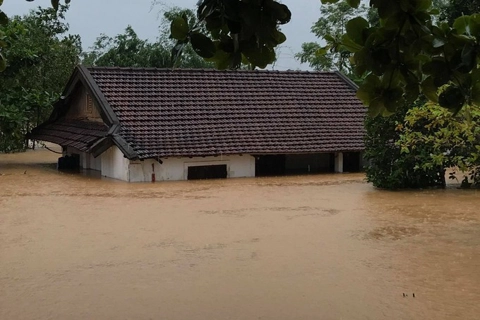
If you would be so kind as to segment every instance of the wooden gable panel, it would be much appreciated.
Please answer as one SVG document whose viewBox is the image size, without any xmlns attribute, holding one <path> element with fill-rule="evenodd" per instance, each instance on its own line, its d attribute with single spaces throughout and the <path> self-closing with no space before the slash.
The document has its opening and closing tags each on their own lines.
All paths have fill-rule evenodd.
<svg viewBox="0 0 480 320">
<path fill-rule="evenodd" d="M 85 119 L 90 121 L 103 122 L 100 114 L 98 105 L 94 100 L 92 96 L 84 86 L 80 85 L 75 91 L 72 98 L 66 117 L 68 119 Z"/>
</svg>

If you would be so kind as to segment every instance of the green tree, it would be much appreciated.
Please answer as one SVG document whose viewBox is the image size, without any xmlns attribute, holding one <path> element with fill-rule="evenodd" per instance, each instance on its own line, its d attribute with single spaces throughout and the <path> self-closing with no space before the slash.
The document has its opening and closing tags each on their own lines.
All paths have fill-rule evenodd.
<svg viewBox="0 0 480 320">
<path fill-rule="evenodd" d="M 68 35 L 68 26 L 64 21 L 64 14 L 67 10 L 67 6 L 61 6 L 57 12 L 54 8 L 43 9 L 39 8 L 22 17 L 18 16 L 11 18 L 7 24 L 0 27 L 0 32 L 6 36 L 6 46 L 1 50 L 7 61 L 7 68 L 0 75 L 0 151 L 10 151 L 25 149 L 24 135 L 31 127 L 47 118 L 51 112 L 52 104 L 60 95 L 78 60 L 78 56 L 81 50 L 79 35 Z"/>
<path fill-rule="evenodd" d="M 243 64 L 263 68 L 276 60 L 275 48 L 286 40 L 285 36 L 280 30 L 280 26 L 290 21 L 291 13 L 287 6 L 273 0 L 253 0 L 249 1 L 231 0 L 199 0 L 197 14 L 199 23 L 192 25 L 188 23 L 188 17 L 183 16 L 175 18 L 171 24 L 171 36 L 178 41 L 174 51 L 174 55 L 181 54 L 184 44 L 190 43 L 197 54 L 214 62 L 217 69 L 238 68 Z"/>
<path fill-rule="evenodd" d="M 417 165 L 432 161 L 428 159 L 429 155 L 429 147 L 419 142 L 414 151 L 407 153 L 399 142 L 403 140 L 405 118 L 410 106 L 405 106 L 388 117 L 367 117 L 365 123 L 366 130 L 364 158 L 368 164 L 365 169 L 368 182 L 372 183 L 375 187 L 387 189 L 413 189 L 435 187 L 443 187 L 445 183 L 444 167 L 436 166 L 425 166 L 422 170 L 418 170 Z M 420 121 L 415 124 L 415 131 L 421 135 L 430 133 L 420 125 L 422 125 Z"/>
<path fill-rule="evenodd" d="M 439 9 L 440 13 L 440 19 L 449 23 L 449 24 L 453 24 L 456 19 L 464 15 L 470 15 L 476 13 L 480 13 L 480 2 L 476 0 L 437 0 L 436 4 Z"/>
<path fill-rule="evenodd" d="M 458 153 L 458 148 L 441 149 L 441 145 L 447 145 L 452 146 L 454 140 L 460 144 L 471 144 L 465 133 L 467 132 L 466 128 L 473 128 L 476 122 L 469 122 L 463 117 L 454 117 L 447 109 L 441 108 L 436 104 L 425 105 L 425 99 L 420 99 L 416 103 L 397 107 L 393 115 L 386 117 L 368 116 L 365 124 L 367 133 L 365 141 L 366 145 L 365 159 L 371 164 L 366 169 L 367 180 L 377 187 L 391 189 L 436 187 L 445 185 L 445 169 L 451 166 L 468 170 L 473 177 L 478 175 L 478 171 L 471 167 L 467 169 L 466 165 L 461 162 Z M 446 9 L 445 2 L 440 0 L 434 3 L 441 13 Z M 475 157 L 475 149 L 471 148 L 468 158 L 463 152 L 464 159 Z M 440 145 L 440 137 L 444 139 Z"/>
<path fill-rule="evenodd" d="M 99 66 L 134 67 L 170 67 L 170 51 L 157 43 L 150 43 L 146 40 L 140 39 L 131 26 L 127 26 L 124 34 L 120 34 L 114 37 L 109 37 L 105 35 L 98 37 L 91 51 L 82 54 L 82 63 L 86 65 Z"/>
<path fill-rule="evenodd" d="M 454 112 L 458 112 L 464 105 L 480 105 L 480 70 L 478 66 L 480 57 L 480 14 L 457 18 L 452 26 L 446 23 L 436 22 L 431 16 L 436 12 L 431 10 L 432 0 L 371 0 L 370 5 L 378 11 L 380 22 L 378 26 L 372 26 L 363 17 L 356 17 L 347 22 L 346 31 L 339 43 L 331 43 L 331 45 L 344 46 L 353 54 L 352 61 L 356 75 L 360 77 L 367 75 L 366 79 L 360 85 L 357 95 L 369 108 L 370 114 L 375 115 L 382 114 L 387 115 L 393 113 L 399 107 L 413 102 L 422 94 L 432 101 L 436 102 Z M 334 3 L 339 0 L 322 0 L 323 3 Z M 438 95 L 438 88 L 448 86 Z M 355 7 L 359 1 L 350 1 Z"/>
<path fill-rule="evenodd" d="M 329 5 L 322 5 L 320 9 L 320 17 L 312 26 L 311 31 L 315 36 L 323 41 L 326 37 L 334 43 L 338 43 L 340 38 L 345 32 L 345 23 L 354 17 L 359 16 L 366 17 L 368 11 L 366 6 L 362 5 L 357 8 L 353 8 L 344 0 L 335 4 Z M 351 55 L 350 51 L 344 48 L 335 48 L 322 45 L 316 42 L 302 43 L 302 52 L 296 54 L 296 58 L 303 63 L 307 63 L 316 70 L 325 71 L 339 70 L 349 76 L 353 76 L 351 66 L 349 59 Z M 373 16 L 368 17 L 373 20 Z"/>
<path fill-rule="evenodd" d="M 6 67 L 6 61 L 5 56 L 3 51 L 6 50 L 7 46 L 7 41 L 8 39 L 6 35 L 0 31 L 0 72 L 2 72 Z M 9 19 L 6 13 L 5 13 L 0 9 L 0 26 L 4 26 L 8 23 Z M 53 7 L 56 12 L 59 8 L 60 3 L 59 0 L 51 0 L 52 7 Z M 70 2 L 70 0 L 65 0 L 65 4 L 68 5 Z M 3 5 L 3 0 L 0 0 L 0 7 Z M 33 0 L 26 0 L 29 1 L 35 1 Z"/>
<path fill-rule="evenodd" d="M 450 178 L 455 179 L 458 171 L 462 176 L 461 178 L 466 186 L 470 177 L 475 185 L 480 186 L 480 107 L 465 107 L 457 116 L 453 116 L 448 110 L 433 103 L 428 103 L 417 107 L 412 108 L 408 111 L 403 124 L 397 126 L 400 133 L 396 146 L 400 147 L 402 154 L 399 158 L 406 158 L 412 161 L 414 170 L 423 173 L 438 170 L 439 176 L 444 177 L 445 169 L 452 168 L 457 170 L 451 173 Z"/>
<path fill-rule="evenodd" d="M 190 45 L 186 43 L 183 49 L 184 54 L 180 56 L 176 56 L 172 60 L 172 52 L 176 45 L 175 41 L 169 37 L 169 27 L 171 22 L 178 16 L 185 16 L 189 18 L 189 23 L 196 23 L 196 15 L 190 10 L 175 7 L 165 12 L 159 28 L 160 34 L 156 42 L 150 42 L 147 40 L 140 39 L 131 26 L 126 27 L 125 33 L 113 37 L 109 37 L 103 34 L 97 39 L 90 51 L 82 54 L 82 63 L 86 65 L 97 66 L 140 67 L 145 67 L 168 68 L 172 67 L 195 68 L 212 68 L 213 64 L 206 61 L 195 53 Z"/>
</svg>

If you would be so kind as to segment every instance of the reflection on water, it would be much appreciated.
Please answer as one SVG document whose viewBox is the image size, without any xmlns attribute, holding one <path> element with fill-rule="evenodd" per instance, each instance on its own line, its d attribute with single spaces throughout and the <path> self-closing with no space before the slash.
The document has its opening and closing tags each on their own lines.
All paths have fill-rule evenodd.
<svg viewBox="0 0 480 320">
<path fill-rule="evenodd" d="M 54 163 L 57 155 L 42 151 L 0 156 L 0 319 L 477 319 L 480 312 L 480 199 L 478 191 L 446 190 L 395 192 L 379 191 L 364 183 L 362 175 L 356 174 L 142 184 L 130 184 L 95 176 L 56 172 Z"/>
</svg>

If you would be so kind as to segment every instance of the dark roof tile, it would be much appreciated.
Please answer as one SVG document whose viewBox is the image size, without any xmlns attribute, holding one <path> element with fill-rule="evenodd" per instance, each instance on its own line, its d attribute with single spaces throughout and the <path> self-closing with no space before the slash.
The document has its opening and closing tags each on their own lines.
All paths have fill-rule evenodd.
<svg viewBox="0 0 480 320">
<path fill-rule="evenodd" d="M 73 147 L 81 151 L 85 151 L 98 140 L 107 134 L 108 128 L 104 123 L 85 120 L 77 120 L 59 119 L 52 123 L 45 123 L 37 127 L 29 134 L 29 138 L 56 143 L 62 146 L 68 146 Z"/>
<path fill-rule="evenodd" d="M 88 69 L 121 123 L 120 133 L 138 154 L 140 158 L 182 156 L 202 156 L 226 154 L 297 153 L 348 151 L 360 151 L 364 149 L 363 141 L 365 108 L 357 98 L 351 85 L 336 73 L 317 72 L 239 71 L 148 69 L 95 67 Z"/>
</svg>

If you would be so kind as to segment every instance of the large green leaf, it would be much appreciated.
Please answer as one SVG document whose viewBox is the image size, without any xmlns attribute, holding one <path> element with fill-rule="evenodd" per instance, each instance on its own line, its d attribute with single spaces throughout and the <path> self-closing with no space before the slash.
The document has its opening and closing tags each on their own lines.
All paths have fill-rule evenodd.
<svg viewBox="0 0 480 320">
<path fill-rule="evenodd" d="M 460 88 L 455 86 L 451 85 L 440 94 L 438 101 L 441 106 L 448 109 L 456 114 L 462 108 L 465 103 L 465 97 Z"/>
<path fill-rule="evenodd" d="M 477 84 L 473 86 L 472 91 L 472 96 L 471 98 L 473 103 L 478 107 L 480 107 L 480 83 L 477 83 Z"/>
<path fill-rule="evenodd" d="M 269 64 L 275 61 L 275 53 L 273 49 L 266 47 L 259 48 L 253 47 L 249 48 L 246 48 L 243 52 L 243 53 L 247 59 L 252 65 L 257 66 L 261 68 L 264 68 Z"/>
<path fill-rule="evenodd" d="M 364 39 L 363 34 L 364 30 L 368 28 L 370 26 L 369 25 L 368 21 L 361 17 L 357 17 L 348 21 L 346 25 L 346 31 L 349 38 L 356 43 L 360 45 L 364 45 Z"/>
<path fill-rule="evenodd" d="M 425 11 L 429 9 L 432 5 L 432 0 L 416 0 L 415 3 L 415 9 L 418 11 Z"/>
<path fill-rule="evenodd" d="M 370 0 L 370 6 L 374 6 L 374 7 L 378 8 L 378 13 L 380 18 L 382 19 L 386 19 L 392 16 L 393 16 L 399 12 L 402 11 L 399 1 L 374 0 Z"/>
<path fill-rule="evenodd" d="M 2 54 L 0 52 L 0 72 L 3 72 L 6 68 L 6 61 Z"/>
<path fill-rule="evenodd" d="M 386 109 L 391 114 L 395 113 L 395 112 L 405 104 L 405 101 L 403 97 L 403 92 L 400 88 L 396 87 L 396 88 L 389 89 L 384 91 L 383 95 L 384 99 L 384 105 Z"/>
<path fill-rule="evenodd" d="M 273 36 L 277 44 L 281 44 L 285 42 L 287 38 L 286 38 L 285 34 L 279 31 L 275 30 Z"/>
<path fill-rule="evenodd" d="M 184 40 L 187 38 L 189 30 L 188 22 L 182 17 L 177 17 L 172 21 L 171 26 L 171 34 L 174 39 L 180 40 Z"/>
<path fill-rule="evenodd" d="M 7 15 L 2 11 L 0 11 L 0 25 L 5 25 L 7 24 L 9 20 Z"/>
<path fill-rule="evenodd" d="M 430 100 L 434 102 L 438 102 L 438 97 L 437 92 L 438 88 L 434 85 L 434 81 L 433 77 L 429 76 L 422 82 L 421 87 L 423 94 Z"/>
<path fill-rule="evenodd" d="M 369 88 L 364 87 L 360 87 L 357 91 L 356 94 L 359 99 L 366 105 L 368 105 L 370 102 L 371 90 L 370 92 Z"/>
<path fill-rule="evenodd" d="M 468 44 L 463 47 L 463 48 L 461 52 L 461 62 L 456 68 L 459 72 L 466 73 L 470 72 L 477 64 L 476 59 L 477 52 L 475 47 L 469 44 Z"/>
<path fill-rule="evenodd" d="M 474 70 L 473 69 L 471 73 L 472 81 L 473 85 L 477 85 L 475 84 L 480 83 L 480 69 L 476 68 Z"/>
<path fill-rule="evenodd" d="M 58 10 L 59 6 L 59 0 L 51 0 L 52 7 L 56 10 Z"/>
<path fill-rule="evenodd" d="M 233 55 L 229 53 L 227 53 L 221 50 L 216 51 L 218 52 L 213 59 L 215 59 L 215 63 L 216 69 L 223 70 L 227 69 L 231 69 L 234 67 L 233 64 Z"/>
<path fill-rule="evenodd" d="M 441 60 L 433 60 L 435 61 L 428 62 L 424 64 L 422 69 L 424 73 L 428 75 L 432 75 L 434 81 L 433 83 L 437 88 L 449 82 L 451 74 L 449 66 L 445 61 Z"/>
<path fill-rule="evenodd" d="M 368 113 L 370 117 L 375 117 L 381 114 L 385 109 L 385 107 L 383 99 L 381 97 L 377 97 L 371 101 L 368 107 Z"/>
<path fill-rule="evenodd" d="M 405 92 L 404 96 L 407 103 L 413 103 L 417 100 L 420 93 L 420 89 L 418 83 L 411 83 L 406 86 L 405 87 Z"/>
<path fill-rule="evenodd" d="M 453 26 L 456 31 L 461 34 L 465 33 L 470 30 L 469 29 L 470 17 L 468 16 L 461 16 L 455 20 Z"/>
<path fill-rule="evenodd" d="M 358 8 L 359 4 L 360 4 L 360 0 L 347 0 L 347 2 L 350 6 L 354 8 Z"/>
<path fill-rule="evenodd" d="M 359 88 L 357 91 L 357 96 L 365 105 L 369 105 L 371 101 L 372 100 L 377 96 L 377 92 L 381 90 L 381 83 L 378 77 L 375 76 L 371 74 L 366 77 L 364 81 L 360 84 Z"/>
<path fill-rule="evenodd" d="M 199 33 L 194 33 L 190 35 L 190 41 L 192 45 L 193 48 L 197 54 L 204 58 L 210 58 L 214 56 L 216 51 L 216 48 L 214 44 L 211 39 L 204 35 Z"/>
<path fill-rule="evenodd" d="M 470 16 L 470 23 L 469 25 L 471 34 L 476 37 L 477 37 L 477 40 L 480 36 L 480 14 L 474 14 Z"/>
<path fill-rule="evenodd" d="M 277 2 L 273 2 L 272 4 L 271 2 L 271 8 L 273 15 L 281 24 L 285 24 L 289 22 L 291 19 L 291 12 L 287 6 L 283 4 Z"/>
<path fill-rule="evenodd" d="M 343 46 L 349 51 L 353 53 L 360 51 L 363 47 L 355 42 L 346 34 L 345 33 L 342 37 L 341 41 Z"/>
</svg>

